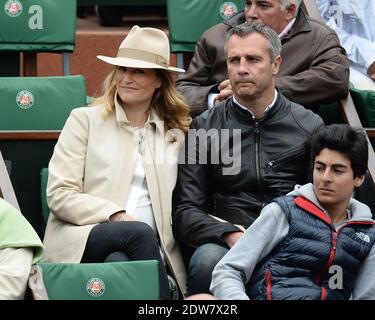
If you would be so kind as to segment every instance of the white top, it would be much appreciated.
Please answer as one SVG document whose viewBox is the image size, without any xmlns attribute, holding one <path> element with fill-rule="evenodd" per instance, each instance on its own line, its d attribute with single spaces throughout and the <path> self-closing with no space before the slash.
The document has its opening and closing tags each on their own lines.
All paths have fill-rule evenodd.
<svg viewBox="0 0 375 320">
<path fill-rule="evenodd" d="M 262 117 L 264 117 L 271 109 L 274 105 L 277 99 L 278 95 L 278 93 L 276 89 L 273 91 L 275 92 L 274 97 L 270 105 L 267 106 L 264 111 Z M 234 96 L 233 95 L 233 100 L 235 104 L 239 106 L 240 108 L 247 111 L 251 114 L 253 119 L 255 119 L 255 114 L 248 108 L 242 105 L 238 102 Z"/>
<path fill-rule="evenodd" d="M 144 137 L 143 136 L 143 128 L 136 128 L 136 136 L 139 137 L 139 151 L 135 155 L 135 166 L 132 180 L 127 199 L 124 206 L 126 213 L 138 219 L 143 222 L 147 223 L 155 232 L 157 232 L 156 225 L 149 192 L 147 184 L 143 162 L 142 152 L 143 142 Z"/>
</svg>

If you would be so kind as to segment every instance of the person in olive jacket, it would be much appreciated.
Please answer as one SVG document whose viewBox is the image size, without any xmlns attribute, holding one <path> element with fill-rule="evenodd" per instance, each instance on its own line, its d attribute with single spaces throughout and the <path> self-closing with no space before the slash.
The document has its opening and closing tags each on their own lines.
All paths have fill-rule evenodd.
<svg viewBox="0 0 375 320">
<path fill-rule="evenodd" d="M 276 77 L 276 85 L 283 95 L 292 101 L 314 110 L 322 104 L 338 100 L 348 94 L 349 80 L 349 61 L 336 33 L 323 23 L 305 15 L 300 7 L 301 0 L 245 0 L 245 11 L 241 11 L 222 23 L 215 25 L 204 33 L 196 45 L 195 52 L 187 72 L 179 77 L 176 83 L 178 90 L 185 96 L 194 114 L 198 114 L 229 97 L 233 94 L 229 84 L 224 49 L 224 41 L 228 30 L 246 21 L 256 21 L 261 22 L 274 30 L 278 35 L 282 43 L 281 55 L 283 62 Z"/>
<path fill-rule="evenodd" d="M 185 142 L 185 158 L 180 159 L 178 178 L 173 197 L 173 228 L 175 237 L 189 248 L 196 248 L 189 262 L 187 281 L 187 295 L 198 293 L 209 292 L 212 270 L 216 264 L 243 234 L 245 230 L 258 216 L 262 208 L 277 196 L 283 195 L 292 190 L 295 184 L 304 184 L 308 179 L 308 142 L 313 134 L 323 125 L 322 119 L 316 114 L 302 106 L 288 100 L 275 86 L 275 79 L 282 60 L 280 55 L 281 43 L 276 33 L 264 24 L 254 22 L 241 24 L 230 31 L 226 45 L 228 72 L 234 95 L 216 107 L 209 110 L 194 119 Z"/>
</svg>

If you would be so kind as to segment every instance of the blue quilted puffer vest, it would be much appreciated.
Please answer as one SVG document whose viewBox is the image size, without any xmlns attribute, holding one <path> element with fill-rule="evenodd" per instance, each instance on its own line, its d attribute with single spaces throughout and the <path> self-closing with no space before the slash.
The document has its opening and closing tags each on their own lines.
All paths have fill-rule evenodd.
<svg viewBox="0 0 375 320">
<path fill-rule="evenodd" d="M 289 223 L 289 232 L 285 239 L 262 261 L 257 265 L 249 282 L 246 286 L 248 296 L 252 299 L 262 300 L 267 299 L 310 299 L 314 300 L 323 299 L 337 300 L 342 299 L 349 299 L 352 291 L 355 279 L 362 264 L 368 255 L 375 241 L 375 225 L 370 221 L 349 221 L 336 232 L 328 216 L 306 198 L 286 196 L 277 198 L 273 200 L 280 205 Z M 338 277 L 342 278 L 341 282 Z"/>
</svg>

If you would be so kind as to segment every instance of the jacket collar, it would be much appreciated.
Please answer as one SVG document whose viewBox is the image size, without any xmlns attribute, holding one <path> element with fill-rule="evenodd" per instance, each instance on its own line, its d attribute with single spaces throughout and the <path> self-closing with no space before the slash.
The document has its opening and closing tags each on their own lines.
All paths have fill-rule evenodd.
<svg viewBox="0 0 375 320">
<path fill-rule="evenodd" d="M 319 210 L 324 213 L 327 217 L 330 217 L 328 213 L 322 206 L 316 197 L 314 190 L 313 183 L 309 183 L 304 185 L 296 185 L 293 191 L 287 194 L 296 197 L 302 197 L 308 201 L 312 204 Z M 348 209 L 350 210 L 351 214 L 349 221 L 355 221 L 374 222 L 372 219 L 372 214 L 370 208 L 366 205 L 362 203 L 355 199 L 351 198 L 350 200 Z"/>
<path fill-rule="evenodd" d="M 300 33 L 306 32 L 310 32 L 312 30 L 308 21 L 302 9 L 299 9 L 299 11 L 297 15 L 296 20 L 289 33 L 284 37 L 283 37 L 282 41 L 284 41 L 291 38 Z"/>
<path fill-rule="evenodd" d="M 230 28 L 232 28 L 236 26 L 245 22 L 245 17 L 244 10 L 242 10 L 235 14 L 227 20 L 222 22 L 222 23 Z"/>
<path fill-rule="evenodd" d="M 276 120 L 285 117 L 288 112 L 289 114 L 290 108 L 290 101 L 285 98 L 280 91 L 276 88 L 278 93 L 277 98 L 274 104 L 259 120 L 261 122 L 271 119 Z M 232 97 L 224 102 L 226 106 L 228 113 L 239 121 L 243 123 L 249 123 L 249 116 L 251 119 L 251 113 L 235 104 Z"/>
<path fill-rule="evenodd" d="M 273 107 L 276 102 L 278 96 L 278 92 L 275 88 L 275 94 L 273 100 L 265 109 L 263 113 L 264 115 Z M 233 97 L 233 102 L 238 105 L 238 106 L 244 110 L 245 110 L 250 113 L 253 117 L 255 117 L 254 112 L 242 105 L 236 100 L 234 96 Z"/>
<path fill-rule="evenodd" d="M 116 91 L 115 98 L 115 105 L 116 121 L 119 123 L 123 123 L 130 127 L 130 123 L 127 117 L 125 112 L 118 101 L 117 97 L 117 93 Z M 164 130 L 164 121 L 157 115 L 156 111 L 152 108 L 148 117 L 146 124 L 153 124 L 159 131 L 163 132 Z"/>
<path fill-rule="evenodd" d="M 292 27 L 290 31 L 282 40 L 284 41 L 294 36 L 299 33 L 305 32 L 309 32 L 312 30 L 308 21 L 304 13 L 301 8 L 300 8 L 297 15 L 296 20 Z M 245 22 L 246 21 L 244 11 L 243 9 L 236 14 L 227 20 L 222 23 L 230 28 L 232 28 L 235 26 Z"/>
</svg>

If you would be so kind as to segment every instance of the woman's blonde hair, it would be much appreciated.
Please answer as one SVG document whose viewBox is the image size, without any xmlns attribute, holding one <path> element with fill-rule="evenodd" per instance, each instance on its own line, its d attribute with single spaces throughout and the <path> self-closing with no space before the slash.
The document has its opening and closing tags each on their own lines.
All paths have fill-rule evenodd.
<svg viewBox="0 0 375 320">
<path fill-rule="evenodd" d="M 161 79 L 161 87 L 156 90 L 152 99 L 150 108 L 154 109 L 159 117 L 163 120 L 166 130 L 173 129 L 179 129 L 185 132 L 188 130 L 191 120 L 189 113 L 190 109 L 185 99 L 176 89 L 174 84 L 174 80 L 170 72 L 160 69 L 155 69 L 156 75 Z M 116 66 L 109 74 L 104 81 L 103 86 L 103 95 L 94 99 L 92 105 L 104 104 L 105 107 L 102 114 L 103 118 L 105 118 L 115 110 L 115 99 L 116 87 L 115 80 Z"/>
</svg>

